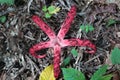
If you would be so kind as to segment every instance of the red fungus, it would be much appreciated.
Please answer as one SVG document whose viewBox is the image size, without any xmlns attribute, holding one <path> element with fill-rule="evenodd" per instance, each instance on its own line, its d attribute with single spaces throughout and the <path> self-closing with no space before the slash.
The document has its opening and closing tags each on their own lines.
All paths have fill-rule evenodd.
<svg viewBox="0 0 120 80">
<path fill-rule="evenodd" d="M 61 54 L 60 56 L 61 50 L 61 48 L 68 46 L 84 46 L 89 47 L 92 49 L 88 51 L 88 50 L 85 52 L 91 53 L 95 53 L 96 51 L 96 46 L 93 44 L 88 40 L 82 40 L 78 38 L 66 39 L 64 39 L 65 34 L 67 33 L 74 18 L 76 14 L 76 7 L 74 6 L 72 6 L 66 18 L 61 27 L 60 32 L 59 30 L 57 37 L 55 34 L 53 30 L 45 23 L 44 22 L 44 21 L 37 16 L 35 14 L 32 18 L 32 20 L 46 33 L 50 39 L 50 41 L 44 42 L 39 43 L 30 48 L 30 54 L 35 57 L 38 58 L 43 58 L 47 55 L 43 54 L 45 55 L 38 55 L 37 56 L 36 51 L 38 51 L 42 49 L 49 48 L 53 48 L 54 52 L 54 58 L 53 62 L 54 66 L 54 74 L 55 78 L 59 78 L 58 77 L 60 73 L 60 60 Z"/>
</svg>

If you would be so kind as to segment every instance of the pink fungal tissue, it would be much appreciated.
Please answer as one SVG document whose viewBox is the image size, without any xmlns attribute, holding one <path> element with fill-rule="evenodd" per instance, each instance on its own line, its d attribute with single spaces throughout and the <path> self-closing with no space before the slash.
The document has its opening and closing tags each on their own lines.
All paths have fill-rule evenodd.
<svg viewBox="0 0 120 80">
<path fill-rule="evenodd" d="M 83 46 L 91 48 L 90 50 L 86 50 L 87 53 L 91 53 L 92 54 L 96 52 L 96 46 L 88 40 L 82 40 L 78 38 L 64 39 L 65 35 L 68 31 L 73 20 L 76 14 L 76 7 L 74 6 L 73 5 L 67 15 L 67 16 L 64 21 L 62 25 L 61 24 L 61 29 L 59 31 L 57 35 L 55 35 L 55 32 L 40 18 L 36 15 L 34 15 L 33 14 L 32 19 L 40 28 L 42 30 L 47 34 L 50 39 L 49 41 L 45 42 L 41 42 L 37 44 L 36 44 L 30 48 L 30 54 L 35 57 L 38 58 L 43 58 L 47 55 L 45 54 L 41 55 L 37 55 L 36 52 L 37 51 L 39 51 L 46 48 L 52 48 L 54 52 L 53 54 L 54 54 L 53 62 L 54 68 L 54 74 L 55 78 L 58 78 L 60 73 L 60 64 L 61 52 L 61 48 L 63 48 L 69 46 Z"/>
</svg>

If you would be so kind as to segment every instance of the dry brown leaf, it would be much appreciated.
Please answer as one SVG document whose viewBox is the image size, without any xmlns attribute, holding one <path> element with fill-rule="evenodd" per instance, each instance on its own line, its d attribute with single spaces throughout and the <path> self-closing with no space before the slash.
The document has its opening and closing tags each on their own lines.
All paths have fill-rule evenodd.
<svg viewBox="0 0 120 80">
<path fill-rule="evenodd" d="M 113 75 L 113 80 L 120 80 L 120 76 L 116 71 Z"/>
</svg>

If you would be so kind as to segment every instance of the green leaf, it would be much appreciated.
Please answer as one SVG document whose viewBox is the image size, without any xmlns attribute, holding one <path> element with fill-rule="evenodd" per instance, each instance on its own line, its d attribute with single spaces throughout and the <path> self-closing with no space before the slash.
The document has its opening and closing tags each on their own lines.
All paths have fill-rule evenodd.
<svg viewBox="0 0 120 80">
<path fill-rule="evenodd" d="M 52 15 L 48 13 L 45 13 L 45 18 L 50 18 Z"/>
<path fill-rule="evenodd" d="M 90 32 L 94 30 L 94 27 L 92 25 L 88 24 L 86 25 L 82 25 L 81 24 L 80 29 L 83 29 L 81 30 L 86 32 L 86 33 Z"/>
<path fill-rule="evenodd" d="M 69 64 L 71 59 L 72 58 L 68 56 L 66 59 L 65 58 L 62 65 L 65 66 Z"/>
<path fill-rule="evenodd" d="M 120 49 L 116 47 L 112 50 L 110 58 L 113 65 L 114 64 L 120 64 Z"/>
<path fill-rule="evenodd" d="M 46 12 L 47 11 L 47 7 L 45 6 L 43 6 L 42 11 Z"/>
<path fill-rule="evenodd" d="M 87 26 L 86 24 L 86 33 L 90 32 L 94 30 L 94 27 L 92 25 L 88 24 Z"/>
<path fill-rule="evenodd" d="M 111 74 L 103 76 L 100 80 L 111 80 L 111 79 L 113 75 Z"/>
<path fill-rule="evenodd" d="M 14 0 L 0 0 L 0 4 L 5 4 L 5 3 L 9 5 L 14 5 Z"/>
<path fill-rule="evenodd" d="M 48 12 L 51 14 L 55 14 L 60 11 L 60 8 L 58 7 L 53 6 L 49 6 L 48 8 Z"/>
<path fill-rule="evenodd" d="M 85 77 L 83 73 L 75 69 L 71 68 L 62 68 L 63 76 L 64 76 L 64 80 L 85 80 Z"/>
<path fill-rule="evenodd" d="M 0 22 L 3 23 L 6 21 L 6 16 L 1 16 L 0 18 Z"/>
<path fill-rule="evenodd" d="M 89 31 L 93 31 L 94 29 L 95 28 L 91 25 L 89 25 Z"/>
<path fill-rule="evenodd" d="M 116 20 L 112 19 L 109 19 L 107 23 L 107 27 L 108 27 L 116 23 Z"/>
<path fill-rule="evenodd" d="M 89 31 L 89 26 L 86 26 L 85 32 L 88 33 Z"/>
<path fill-rule="evenodd" d="M 74 47 L 71 51 L 71 52 L 75 58 L 76 57 L 78 56 L 78 53 L 75 49 Z"/>
<path fill-rule="evenodd" d="M 81 25 L 80 28 L 80 29 L 84 31 L 85 29 L 85 25 Z"/>
<path fill-rule="evenodd" d="M 55 10 L 54 10 L 48 13 L 52 14 L 55 14 L 60 11 L 60 8 L 58 7 L 56 7 Z"/>
<path fill-rule="evenodd" d="M 101 79 L 101 77 L 105 74 L 107 69 L 107 65 L 105 65 L 103 66 L 94 73 L 90 80 L 97 80 Z"/>
<path fill-rule="evenodd" d="M 55 6 L 49 6 L 48 9 L 49 13 L 50 13 L 55 10 Z"/>
</svg>

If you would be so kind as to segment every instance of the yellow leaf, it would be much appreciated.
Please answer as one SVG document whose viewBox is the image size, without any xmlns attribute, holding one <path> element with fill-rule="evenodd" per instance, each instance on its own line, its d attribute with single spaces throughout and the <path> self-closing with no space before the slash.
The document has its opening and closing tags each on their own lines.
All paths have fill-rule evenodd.
<svg viewBox="0 0 120 80">
<path fill-rule="evenodd" d="M 50 65 L 48 66 L 44 69 L 40 75 L 39 80 L 56 80 L 54 76 L 53 69 L 53 65 Z"/>
<path fill-rule="evenodd" d="M 55 10 L 51 11 L 50 14 L 55 14 L 60 11 L 60 8 L 58 7 L 56 7 Z"/>
</svg>

